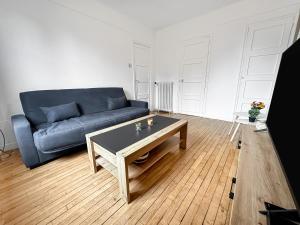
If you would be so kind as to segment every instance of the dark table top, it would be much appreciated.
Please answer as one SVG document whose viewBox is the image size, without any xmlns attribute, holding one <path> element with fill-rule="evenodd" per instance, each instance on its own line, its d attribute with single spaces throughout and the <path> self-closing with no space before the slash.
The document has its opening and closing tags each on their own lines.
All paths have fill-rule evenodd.
<svg viewBox="0 0 300 225">
<path fill-rule="evenodd" d="M 96 135 L 90 138 L 92 141 L 114 154 L 119 151 L 157 132 L 179 121 L 179 119 L 171 118 L 169 117 L 159 116 L 158 115 L 153 117 L 153 125 L 148 127 L 147 119 L 139 121 L 142 125 L 142 129 L 137 132 L 135 123 L 130 124 L 111 130 L 107 132 Z"/>
</svg>

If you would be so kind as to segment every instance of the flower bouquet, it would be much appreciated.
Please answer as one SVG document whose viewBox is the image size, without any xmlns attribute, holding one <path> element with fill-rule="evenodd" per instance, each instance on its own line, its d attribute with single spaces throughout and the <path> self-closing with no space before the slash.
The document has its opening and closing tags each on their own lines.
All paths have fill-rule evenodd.
<svg viewBox="0 0 300 225">
<path fill-rule="evenodd" d="M 249 122 L 255 122 L 257 117 L 260 113 L 260 110 L 265 108 L 265 104 L 263 102 L 259 102 L 256 101 L 252 102 L 251 107 L 252 108 L 248 111 L 249 117 Z"/>
</svg>

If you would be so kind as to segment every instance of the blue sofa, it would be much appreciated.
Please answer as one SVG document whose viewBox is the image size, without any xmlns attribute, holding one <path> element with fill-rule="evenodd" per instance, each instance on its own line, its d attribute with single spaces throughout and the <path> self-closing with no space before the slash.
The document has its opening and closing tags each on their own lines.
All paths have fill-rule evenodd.
<svg viewBox="0 0 300 225">
<path fill-rule="evenodd" d="M 85 144 L 85 134 L 149 114 L 148 103 L 146 102 L 131 100 L 127 100 L 124 92 L 122 88 L 91 88 L 87 89 L 73 89 L 33 91 L 20 93 L 20 98 L 23 109 L 25 115 L 15 115 L 11 118 L 13 128 L 24 164 L 29 168 L 33 168 L 73 150 L 77 147 Z M 55 107 L 73 102 L 78 108 L 78 115 L 70 118 L 54 122 L 50 122 L 47 114 L 43 111 L 45 107 Z"/>
</svg>

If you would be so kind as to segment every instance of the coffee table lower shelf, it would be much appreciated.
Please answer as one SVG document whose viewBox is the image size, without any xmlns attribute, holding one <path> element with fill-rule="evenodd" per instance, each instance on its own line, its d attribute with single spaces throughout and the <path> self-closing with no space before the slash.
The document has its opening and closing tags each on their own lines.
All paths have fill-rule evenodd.
<svg viewBox="0 0 300 225">
<path fill-rule="evenodd" d="M 172 151 L 172 150 L 176 150 L 178 149 L 177 145 L 181 142 L 180 141 L 179 137 L 172 137 L 154 149 L 150 151 L 150 154 L 146 162 L 145 162 L 141 164 L 137 164 L 131 163 L 128 167 L 128 173 L 129 179 L 133 179 L 138 177 L 139 176 L 151 167 L 168 153 Z M 102 167 L 108 171 L 115 177 L 118 179 L 118 172 L 117 167 L 104 158 L 98 155 L 96 161 L 97 165 Z"/>
</svg>

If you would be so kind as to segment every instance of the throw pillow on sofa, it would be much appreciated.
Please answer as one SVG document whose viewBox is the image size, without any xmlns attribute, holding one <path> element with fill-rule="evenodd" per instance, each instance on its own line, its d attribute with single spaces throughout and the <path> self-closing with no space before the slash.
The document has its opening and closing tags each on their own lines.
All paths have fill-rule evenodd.
<svg viewBox="0 0 300 225">
<path fill-rule="evenodd" d="M 75 102 L 71 102 L 71 103 L 59 105 L 51 107 L 40 107 L 40 108 L 46 116 L 48 124 L 49 123 L 51 123 L 59 121 L 68 119 L 74 117 L 79 117 L 80 115 L 77 105 Z"/>
<path fill-rule="evenodd" d="M 127 106 L 127 100 L 125 96 L 121 96 L 123 97 L 115 98 L 108 98 L 108 109 L 111 110 L 123 108 Z"/>
</svg>

